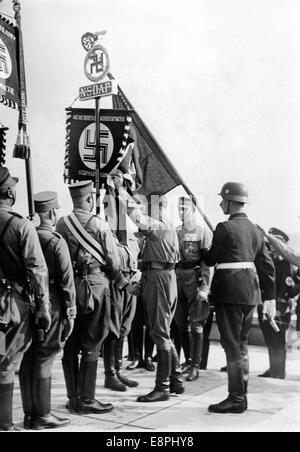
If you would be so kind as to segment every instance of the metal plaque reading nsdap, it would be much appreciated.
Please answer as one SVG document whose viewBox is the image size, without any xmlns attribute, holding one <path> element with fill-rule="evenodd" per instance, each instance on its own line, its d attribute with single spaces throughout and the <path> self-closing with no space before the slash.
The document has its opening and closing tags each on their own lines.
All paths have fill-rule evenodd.
<svg viewBox="0 0 300 452">
<path fill-rule="evenodd" d="M 109 55 L 104 47 L 100 45 L 96 45 L 89 50 L 86 56 L 84 63 L 84 70 L 85 74 L 90 81 L 94 82 L 98 82 L 104 79 L 109 71 L 110 67 Z"/>
<path fill-rule="evenodd" d="M 113 94 L 117 94 L 117 84 L 115 80 L 110 80 L 112 81 L 108 81 L 82 87 L 79 88 L 79 100 L 84 101 L 99 97 L 103 97 L 108 96 Z"/>
</svg>

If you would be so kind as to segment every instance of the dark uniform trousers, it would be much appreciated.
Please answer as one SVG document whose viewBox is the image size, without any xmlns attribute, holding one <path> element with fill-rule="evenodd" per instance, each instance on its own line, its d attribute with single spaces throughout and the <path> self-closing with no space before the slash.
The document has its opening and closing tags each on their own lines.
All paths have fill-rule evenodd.
<svg viewBox="0 0 300 452">
<path fill-rule="evenodd" d="M 136 296 L 130 294 L 125 290 L 120 290 L 112 284 L 111 287 L 111 305 L 110 332 L 104 342 L 104 363 L 106 379 L 105 382 L 105 387 L 117 390 L 115 384 L 119 387 L 120 372 L 122 367 L 124 338 L 129 334 L 136 310 Z M 116 372 L 118 376 L 118 380 L 108 380 L 109 377 L 115 378 Z M 122 375 L 121 378 L 125 378 Z M 124 276 L 126 277 L 126 272 Z"/>
<path fill-rule="evenodd" d="M 129 294 L 126 290 L 121 291 L 112 285 L 111 290 L 112 305 L 111 314 L 111 326 L 110 331 L 118 338 L 125 338 L 129 334 L 133 320 L 135 315 L 137 303 L 136 296 Z"/>
<path fill-rule="evenodd" d="M 180 332 L 188 332 L 191 327 L 191 332 L 202 333 L 203 331 L 203 323 L 197 317 L 197 302 L 196 300 L 198 283 L 195 271 L 194 269 L 177 269 L 176 271 L 177 277 L 178 299 L 177 307 L 175 315 L 175 320 Z"/>
<path fill-rule="evenodd" d="M 299 292 L 299 287 L 296 283 L 297 279 L 294 268 L 286 260 L 279 258 L 275 258 L 273 259 L 276 272 L 276 315 L 275 320 L 280 331 L 277 333 L 273 330 L 269 323 L 263 320 L 262 310 L 259 307 L 258 311 L 259 321 L 268 350 L 270 365 L 269 372 L 272 377 L 281 379 L 285 378 L 286 368 L 286 334 L 290 324 L 291 320 L 292 303 L 290 299 L 296 296 Z M 289 284 L 290 282 L 294 282 L 294 284 Z"/>
<path fill-rule="evenodd" d="M 87 275 L 91 288 L 94 307 L 93 311 L 86 314 L 77 314 L 73 332 L 65 344 L 64 353 L 62 361 L 66 378 L 67 390 L 69 399 L 73 399 L 79 396 L 84 400 L 93 400 L 95 391 L 96 378 L 98 358 L 102 344 L 109 332 L 110 318 L 110 294 L 109 281 L 107 277 L 104 273 L 99 273 L 95 275 Z M 80 382 L 79 379 L 79 352 L 82 352 L 80 375 Z M 91 376 L 90 381 L 87 381 L 86 373 Z"/>
<path fill-rule="evenodd" d="M 216 317 L 221 337 L 221 342 L 226 354 L 229 391 L 229 397 L 233 403 L 238 402 L 244 402 L 245 409 L 245 397 L 248 387 L 249 363 L 247 344 L 255 307 L 261 303 L 261 293 L 264 301 L 274 299 L 275 291 L 275 270 L 274 265 L 266 247 L 263 236 L 256 226 L 250 222 L 244 212 L 231 215 L 228 221 L 218 224 L 214 233 L 212 245 L 205 257 L 206 264 L 212 266 L 218 264 L 211 286 L 211 296 L 212 302 L 215 306 Z M 222 412 L 222 406 L 216 405 L 216 412 Z"/>
<path fill-rule="evenodd" d="M 158 350 L 171 350 L 172 344 L 170 333 L 171 323 L 176 309 L 177 301 L 177 287 L 175 270 L 158 270 L 148 269 L 143 272 L 143 278 L 142 282 L 143 290 L 143 302 L 145 305 L 150 327 L 150 333 Z"/>
<path fill-rule="evenodd" d="M 20 324 L 16 325 L 10 325 L 6 328 L 0 326 L 0 385 L 5 384 L 12 384 L 14 381 L 15 371 L 22 359 L 24 353 L 31 343 L 33 327 L 33 319 L 29 304 L 25 302 L 21 296 L 13 289 L 12 294 L 13 294 L 20 317 Z"/>
<path fill-rule="evenodd" d="M 22 389 L 22 399 L 25 416 L 43 416 L 49 414 L 49 409 L 51 409 L 50 402 L 52 369 L 56 355 L 63 349 L 62 335 L 63 329 L 63 314 L 64 316 L 63 302 L 60 294 L 54 285 L 50 285 L 49 289 L 50 295 L 50 311 L 52 323 L 49 331 L 46 333 L 43 341 L 38 340 L 36 327 L 34 331 L 32 343 L 24 355 L 20 368 L 19 375 L 20 385 Z"/>
<path fill-rule="evenodd" d="M 24 356 L 22 362 L 20 369 L 20 376 L 32 375 L 34 378 L 39 379 L 50 378 L 53 364 L 55 357 L 63 348 L 62 336 L 63 326 L 63 302 L 61 299 L 60 293 L 54 285 L 50 285 L 49 289 L 50 295 L 50 311 L 52 323 L 50 329 L 46 334 L 44 340 L 39 342 L 36 334 L 33 335 L 33 339 L 31 344 Z"/>
<path fill-rule="evenodd" d="M 137 298 L 137 303 L 135 315 L 132 325 L 131 331 L 129 335 L 130 341 L 129 340 L 130 349 L 130 353 L 132 361 L 138 360 L 143 363 L 143 359 L 152 358 L 154 343 L 149 331 L 149 322 L 148 322 L 146 309 L 141 297 Z"/>
<path fill-rule="evenodd" d="M 231 397 L 237 401 L 243 401 L 244 397 L 247 393 L 249 372 L 248 338 L 252 324 L 253 316 L 255 310 L 255 306 L 232 304 L 225 304 L 218 303 L 215 307 L 217 325 L 219 329 L 221 337 L 221 344 L 225 352 L 227 360 L 228 386 L 228 391 Z"/>
<path fill-rule="evenodd" d="M 291 313 L 286 314 L 281 316 L 280 319 L 274 318 L 280 331 L 279 332 L 275 332 L 268 322 L 263 320 L 262 308 L 258 306 L 258 316 L 260 325 L 264 338 L 266 345 L 268 349 L 270 365 L 270 371 L 273 377 L 285 378 L 286 368 L 286 337 L 287 331 L 289 327 L 291 319 Z"/>
</svg>

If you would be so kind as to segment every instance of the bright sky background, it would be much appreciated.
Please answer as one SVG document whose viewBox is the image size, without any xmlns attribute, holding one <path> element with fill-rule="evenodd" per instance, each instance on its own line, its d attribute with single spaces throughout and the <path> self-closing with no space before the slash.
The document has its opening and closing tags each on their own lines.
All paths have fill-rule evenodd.
<svg viewBox="0 0 300 452">
<path fill-rule="evenodd" d="M 193 192 L 204 197 L 206 213 L 213 224 L 225 220 L 219 207 L 220 200 L 217 194 L 225 181 L 241 181 L 248 185 L 251 199 L 249 210 L 251 219 L 266 228 L 277 226 L 290 233 L 300 232 L 300 126 L 300 0 L 294 0 L 83 0 L 21 0 L 28 92 L 29 131 L 33 158 L 34 191 L 55 190 L 59 192 L 63 211 L 70 209 L 71 203 L 62 177 L 65 147 L 65 107 L 69 106 L 77 96 L 79 86 L 90 84 L 83 72 L 84 51 L 80 42 L 81 36 L 88 31 L 109 30 L 102 43 L 108 50 L 111 60 L 111 72 Z M 16 211 L 27 214 L 24 161 L 12 159 L 12 150 L 17 134 L 17 112 L 0 105 L 0 121 L 9 127 L 7 165 L 21 180 Z M 11 0 L 1 0 L 0 11 L 13 15 Z M 76 106 L 90 106 L 85 103 L 76 102 Z"/>
</svg>

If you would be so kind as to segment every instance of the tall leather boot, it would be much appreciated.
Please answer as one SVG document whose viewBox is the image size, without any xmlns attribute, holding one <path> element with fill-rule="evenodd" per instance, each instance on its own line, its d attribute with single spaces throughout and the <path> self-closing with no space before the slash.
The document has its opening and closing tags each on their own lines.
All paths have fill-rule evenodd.
<svg viewBox="0 0 300 452">
<path fill-rule="evenodd" d="M 171 344 L 171 366 L 170 387 L 170 393 L 180 394 L 184 393 L 185 389 L 181 378 L 182 377 L 182 373 L 176 348 L 174 344 Z"/>
<path fill-rule="evenodd" d="M 227 361 L 228 385 L 229 396 L 223 401 L 217 404 L 209 406 L 208 411 L 210 412 L 222 414 L 230 413 L 241 414 L 247 410 L 247 399 L 245 396 L 245 389 L 243 375 L 243 368 L 242 359 L 238 362 L 234 361 Z"/>
<path fill-rule="evenodd" d="M 157 350 L 157 365 L 156 382 L 154 390 L 147 395 L 138 397 L 137 402 L 149 403 L 154 402 L 165 401 L 169 400 L 170 396 L 170 381 L 169 377 L 171 372 L 171 355 L 170 351 L 166 350 Z"/>
<path fill-rule="evenodd" d="M 115 364 L 116 346 L 116 339 L 110 335 L 104 340 L 103 354 L 104 362 L 105 378 L 105 382 L 104 387 L 115 391 L 124 392 L 128 389 L 118 378 L 116 374 Z"/>
<path fill-rule="evenodd" d="M 77 404 L 79 393 L 79 365 L 78 358 L 76 355 L 76 358 L 72 360 L 68 359 L 62 359 L 62 364 L 64 375 L 67 392 L 68 401 L 66 407 L 71 413 L 77 413 Z"/>
<path fill-rule="evenodd" d="M 22 373 L 23 372 L 19 373 L 19 380 L 21 395 L 24 414 L 24 422 L 23 427 L 27 430 L 31 428 L 32 415 L 33 411 L 33 401 L 32 384 L 33 380 L 31 374 L 27 375 L 23 375 Z"/>
<path fill-rule="evenodd" d="M 12 420 L 12 410 L 13 392 L 14 386 L 13 382 L 8 384 L 0 384 L 0 408 L 1 406 L 0 413 L 0 431 L 8 431 L 14 428 Z"/>
<path fill-rule="evenodd" d="M 138 381 L 132 380 L 121 374 L 122 365 L 123 359 L 123 350 L 124 338 L 120 338 L 116 340 L 115 345 L 115 368 L 117 377 L 120 381 L 122 383 L 126 386 L 130 387 L 131 388 L 137 387 L 140 383 Z"/>
<path fill-rule="evenodd" d="M 35 430 L 53 429 L 63 427 L 69 424 L 71 420 L 64 418 L 60 418 L 51 413 L 51 377 L 43 379 L 34 378 L 32 384 L 33 408 L 31 428 Z"/>
<path fill-rule="evenodd" d="M 185 362 L 182 366 L 182 374 L 185 374 L 189 372 L 191 364 L 191 336 L 189 331 L 180 331 L 180 338 L 185 358 Z"/>
<path fill-rule="evenodd" d="M 199 376 L 199 370 L 202 352 L 203 340 L 203 333 L 193 332 L 192 335 L 192 363 L 190 369 L 189 374 L 186 379 L 186 381 L 190 381 L 189 382 L 197 380 Z"/>
<path fill-rule="evenodd" d="M 248 354 L 245 356 L 243 356 L 243 376 L 244 392 L 244 396 L 246 411 L 248 408 L 248 397 L 247 399 L 248 391 L 248 385 L 250 369 L 249 368 L 249 356 Z"/>
<path fill-rule="evenodd" d="M 271 351 L 271 378 L 280 379 L 285 379 L 286 375 L 286 350 L 277 348 L 279 349 L 272 348 Z"/>
<path fill-rule="evenodd" d="M 113 407 L 111 403 L 104 404 L 95 399 L 97 373 L 98 361 L 93 361 L 91 362 L 83 360 L 81 362 L 79 378 L 79 398 L 77 404 L 78 414 L 101 414 L 106 413 L 112 411 Z"/>
</svg>

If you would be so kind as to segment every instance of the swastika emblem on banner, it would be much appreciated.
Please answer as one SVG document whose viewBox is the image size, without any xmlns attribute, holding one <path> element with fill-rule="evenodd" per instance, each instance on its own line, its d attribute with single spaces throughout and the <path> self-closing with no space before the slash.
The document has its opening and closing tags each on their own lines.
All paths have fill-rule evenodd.
<svg viewBox="0 0 300 452">
<path fill-rule="evenodd" d="M 94 81 L 92 82 L 97 82 L 101 80 L 106 76 L 109 71 L 110 66 L 109 57 L 108 53 L 104 47 L 100 45 L 95 45 L 87 54 L 84 63 L 84 68 L 85 74 L 89 80 Z"/>
<path fill-rule="evenodd" d="M 96 170 L 96 155 L 95 151 L 96 133 L 96 126 L 94 122 L 85 128 L 82 133 L 79 140 L 79 152 L 81 159 L 85 166 L 92 170 Z M 105 124 L 101 123 L 100 128 L 100 169 L 104 168 L 110 160 L 112 156 L 114 148 L 114 142 L 113 137 L 109 129 Z"/>
</svg>

